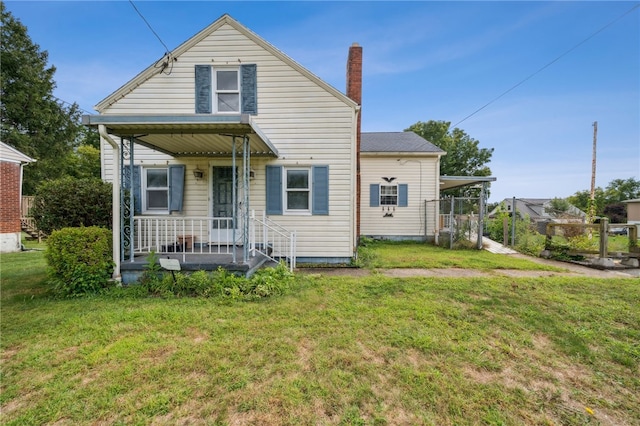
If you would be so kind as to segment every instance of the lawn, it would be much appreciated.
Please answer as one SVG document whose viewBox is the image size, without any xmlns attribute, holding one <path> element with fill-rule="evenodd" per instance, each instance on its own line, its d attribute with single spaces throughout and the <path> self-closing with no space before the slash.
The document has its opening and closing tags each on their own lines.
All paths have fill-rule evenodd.
<svg viewBox="0 0 640 426">
<path fill-rule="evenodd" d="M 453 268 L 461 268 L 487 271 L 498 269 L 553 271 L 559 272 L 563 269 L 521 258 L 501 255 L 496 255 L 484 250 L 452 250 L 418 242 L 367 241 L 359 251 L 361 262 L 365 267 L 374 269 L 399 268 L 423 268 L 430 269 Z"/>
<path fill-rule="evenodd" d="M 222 424 L 462 425 L 467 424 L 521 425 L 640 424 L 640 280 L 632 279 L 563 278 L 520 278 L 515 286 L 513 278 L 389 278 L 375 272 L 365 277 L 298 274 L 295 289 L 287 295 L 257 302 L 220 303 L 210 299 L 137 297 L 124 291 L 69 300 L 51 298 L 46 287 L 42 252 L 25 252 L 0 256 L 2 313 L 0 423 L 8 425 L 41 424 Z M 417 255 L 406 267 L 424 267 L 429 261 L 425 257 L 462 258 L 461 266 L 514 268 L 511 258 L 474 252 L 449 252 L 449 257 L 425 246 L 380 244 L 370 247 L 369 257 L 381 268 L 399 263 L 385 253 L 406 250 Z M 465 263 L 464 257 L 484 259 Z"/>
</svg>

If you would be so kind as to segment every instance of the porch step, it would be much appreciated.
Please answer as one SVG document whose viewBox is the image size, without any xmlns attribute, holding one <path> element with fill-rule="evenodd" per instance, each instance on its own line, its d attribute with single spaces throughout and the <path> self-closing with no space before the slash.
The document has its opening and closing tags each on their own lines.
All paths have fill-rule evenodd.
<svg viewBox="0 0 640 426">
<path fill-rule="evenodd" d="M 43 236 L 41 232 L 36 228 L 34 220 L 31 218 L 21 218 L 21 231 L 27 234 L 27 239 L 34 240 L 40 240 Z"/>
<path fill-rule="evenodd" d="M 162 254 L 161 257 L 167 259 L 174 259 L 179 261 L 181 271 L 186 272 L 193 272 L 203 270 L 212 272 L 222 268 L 234 274 L 242 276 L 249 277 L 255 273 L 258 269 L 273 265 L 272 261 L 269 257 L 257 252 L 255 256 L 251 256 L 248 263 L 237 262 L 233 263 L 231 259 L 231 255 L 205 254 L 185 254 L 183 259 L 183 253 L 167 254 Z M 143 273 L 147 264 L 146 256 L 137 255 L 134 259 L 134 261 L 124 260 L 120 266 L 123 283 L 128 284 L 134 284 Z"/>
</svg>

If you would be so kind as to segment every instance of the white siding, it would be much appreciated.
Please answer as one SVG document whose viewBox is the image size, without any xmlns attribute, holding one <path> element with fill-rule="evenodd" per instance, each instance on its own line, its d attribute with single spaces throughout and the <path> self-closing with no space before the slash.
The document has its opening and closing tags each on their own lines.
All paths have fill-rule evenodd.
<svg viewBox="0 0 640 426">
<path fill-rule="evenodd" d="M 102 114 L 194 114 L 195 97 L 194 66 L 205 64 L 220 65 L 257 64 L 258 115 L 254 117 L 255 122 L 277 148 L 280 155 L 278 159 L 252 158 L 252 168 L 256 174 L 250 185 L 250 208 L 260 211 L 265 210 L 265 165 L 298 166 L 329 165 L 329 216 L 304 216 L 278 215 L 269 218 L 297 233 L 297 255 L 301 257 L 349 258 L 353 255 L 355 244 L 355 127 L 356 112 L 354 108 L 332 93 L 231 26 L 226 24 L 177 58 L 170 75 L 156 74 L 104 110 Z M 193 180 L 192 170 L 196 164 L 202 169 L 214 163 L 231 164 L 231 159 L 220 160 L 172 158 L 141 147 L 135 154 L 136 163 L 151 164 L 158 162 L 187 163 L 187 175 L 184 215 L 208 214 L 203 206 L 208 206 L 209 185 Z M 103 178 L 111 180 L 112 161 L 109 146 L 103 142 Z"/>
<path fill-rule="evenodd" d="M 35 160 L 31 158 L 14 148 L 0 141 L 0 161 L 4 161 L 16 163 L 29 163 L 35 161 Z"/>
<path fill-rule="evenodd" d="M 434 203 L 429 203 L 425 213 L 425 200 L 429 201 L 438 198 L 438 162 L 436 157 L 426 157 L 406 159 L 395 156 L 390 157 L 370 156 L 362 155 L 361 160 L 361 179 L 362 183 L 361 200 L 361 234 L 366 236 L 399 237 L 416 237 L 433 236 L 437 211 Z M 392 207 L 389 211 L 381 206 L 375 207 L 370 207 L 370 184 L 387 184 L 381 177 L 395 177 L 394 184 L 408 184 L 408 207 Z M 393 217 L 385 217 L 385 213 L 391 213 Z"/>
</svg>

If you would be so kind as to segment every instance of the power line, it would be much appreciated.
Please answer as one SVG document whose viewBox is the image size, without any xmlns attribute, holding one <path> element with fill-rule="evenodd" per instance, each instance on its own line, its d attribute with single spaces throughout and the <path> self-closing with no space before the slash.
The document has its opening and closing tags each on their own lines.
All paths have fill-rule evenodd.
<svg viewBox="0 0 640 426">
<path fill-rule="evenodd" d="M 55 100 L 63 104 L 66 104 L 70 106 L 74 106 L 74 105 L 80 110 L 87 113 L 88 114 L 92 114 L 92 112 L 86 110 L 80 107 L 78 103 L 77 102 L 71 103 L 64 100 L 60 98 L 53 95 L 51 95 Z"/>
<path fill-rule="evenodd" d="M 159 36 L 151 26 L 135 5 L 133 2 L 133 0 L 129 0 L 130 3 L 138 14 L 143 20 L 151 31 L 156 37 L 164 47 L 165 49 L 166 54 L 169 54 L 169 49 Z"/>
<path fill-rule="evenodd" d="M 532 78 L 565 56 L 585 43 L 635 10 L 640 7 L 640 3 L 635 5 L 630 9 L 612 21 L 608 23 L 557 57 L 530 75 L 482 106 L 453 125 L 452 129 L 476 114 L 506 95 Z"/>
</svg>

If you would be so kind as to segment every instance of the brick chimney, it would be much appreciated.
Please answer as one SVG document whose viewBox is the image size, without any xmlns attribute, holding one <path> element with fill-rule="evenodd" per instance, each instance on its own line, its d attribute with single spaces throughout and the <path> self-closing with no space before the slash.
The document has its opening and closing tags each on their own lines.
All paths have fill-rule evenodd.
<svg viewBox="0 0 640 426">
<path fill-rule="evenodd" d="M 347 61 L 346 92 L 347 96 L 361 106 L 362 104 L 362 47 L 357 43 L 353 43 L 350 47 Z M 356 134 L 356 235 L 358 243 L 360 238 L 360 222 L 361 200 L 361 180 L 360 161 L 361 139 L 361 115 L 362 109 L 357 115 Z"/>
<path fill-rule="evenodd" d="M 359 43 L 354 43 L 350 46 L 347 64 L 347 96 L 356 102 L 361 106 L 362 90 L 362 47 L 357 44 Z"/>
</svg>

